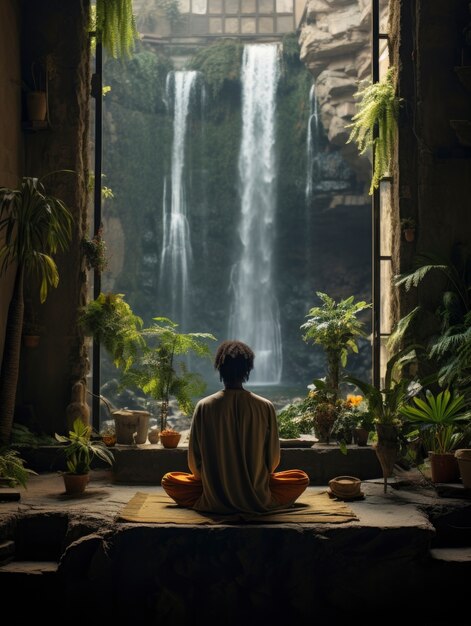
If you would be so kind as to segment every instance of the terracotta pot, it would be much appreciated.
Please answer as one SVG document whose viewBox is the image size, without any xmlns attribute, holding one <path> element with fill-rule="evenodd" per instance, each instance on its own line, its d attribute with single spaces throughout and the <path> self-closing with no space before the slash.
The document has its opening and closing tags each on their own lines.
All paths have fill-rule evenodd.
<svg viewBox="0 0 471 626">
<path fill-rule="evenodd" d="M 459 481 L 459 470 L 458 461 L 454 453 L 450 453 L 440 454 L 429 451 L 429 455 L 431 471 L 432 482 L 437 483 L 454 483 Z"/>
<path fill-rule="evenodd" d="M 27 94 L 27 107 L 28 119 L 31 121 L 45 121 L 47 114 L 47 100 L 45 91 L 34 91 Z"/>
<path fill-rule="evenodd" d="M 40 336 L 38 335 L 23 335 L 23 345 L 28 348 L 35 348 L 39 346 L 40 340 Z"/>
<path fill-rule="evenodd" d="M 177 433 L 170 433 L 160 432 L 160 440 L 164 448 L 176 448 L 181 438 L 181 433 L 175 432 Z"/>
<path fill-rule="evenodd" d="M 64 473 L 63 476 L 66 494 L 71 495 L 78 495 L 84 492 L 89 481 L 89 474 L 78 474 Z"/>
<path fill-rule="evenodd" d="M 368 429 L 362 428 L 356 428 L 354 432 L 354 438 L 356 445 L 361 446 L 366 446 L 368 442 L 369 434 L 369 433 Z"/>
<path fill-rule="evenodd" d="M 455 451 L 455 456 L 457 460 L 462 483 L 465 489 L 471 489 L 471 449 L 460 449 Z"/>
<path fill-rule="evenodd" d="M 397 459 L 399 450 L 398 434 L 395 426 L 391 424 L 377 424 L 376 427 L 378 438 L 375 448 L 376 454 L 381 466 L 384 480 L 384 490 L 386 493 L 387 487 L 387 478 L 392 476 L 395 463 Z"/>
<path fill-rule="evenodd" d="M 411 228 L 407 228 L 405 229 L 404 230 L 404 236 L 406 241 L 409 242 L 413 242 L 415 238 L 415 229 Z"/>
</svg>

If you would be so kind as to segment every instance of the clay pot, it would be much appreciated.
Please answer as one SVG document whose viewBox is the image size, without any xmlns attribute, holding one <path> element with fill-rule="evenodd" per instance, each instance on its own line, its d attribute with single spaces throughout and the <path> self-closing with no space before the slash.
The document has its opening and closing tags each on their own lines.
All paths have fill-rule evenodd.
<svg viewBox="0 0 471 626">
<path fill-rule="evenodd" d="M 455 451 L 455 456 L 457 460 L 462 483 L 465 489 L 471 489 L 471 449 L 460 449 Z"/>
<path fill-rule="evenodd" d="M 40 336 L 38 335 L 23 335 L 23 345 L 27 348 L 36 348 L 39 346 L 40 340 Z"/>
<path fill-rule="evenodd" d="M 355 477 L 349 476 L 338 476 L 338 477 L 331 479 L 328 484 L 333 495 L 341 499 L 351 499 L 360 497 L 362 495 L 361 488 L 361 480 Z"/>
<path fill-rule="evenodd" d="M 409 242 L 413 242 L 415 238 L 415 229 L 413 228 L 407 228 L 405 229 L 404 230 L 404 236 L 406 241 Z"/>
<path fill-rule="evenodd" d="M 458 461 L 454 453 L 438 454 L 440 453 L 429 452 L 430 465 L 432 482 L 437 483 L 454 483 L 459 481 L 459 470 Z"/>
<path fill-rule="evenodd" d="M 368 442 L 369 435 L 369 431 L 367 429 L 363 428 L 356 428 L 354 432 L 354 440 L 357 446 L 366 446 Z"/>
<path fill-rule="evenodd" d="M 28 118 L 31 121 L 45 121 L 47 114 L 47 99 L 45 91 L 34 91 L 28 93 L 26 102 Z"/>
<path fill-rule="evenodd" d="M 71 495 L 78 495 L 84 492 L 89 481 L 89 474 L 78 474 L 64 473 L 63 477 L 65 489 L 66 494 Z"/>
<path fill-rule="evenodd" d="M 164 448 L 176 448 L 181 438 L 181 433 L 175 432 L 168 432 L 162 431 L 160 434 L 160 440 Z"/>
<path fill-rule="evenodd" d="M 85 399 L 85 386 L 82 382 L 78 381 L 72 386 L 71 401 L 66 408 L 66 420 L 68 429 L 72 431 L 74 421 L 78 418 L 82 420 L 85 425 L 89 425 L 90 421 L 90 409 Z"/>
<path fill-rule="evenodd" d="M 148 434 L 148 439 L 151 445 L 152 444 L 158 444 L 159 442 L 160 434 L 158 430 L 156 429 L 151 429 Z"/>
</svg>

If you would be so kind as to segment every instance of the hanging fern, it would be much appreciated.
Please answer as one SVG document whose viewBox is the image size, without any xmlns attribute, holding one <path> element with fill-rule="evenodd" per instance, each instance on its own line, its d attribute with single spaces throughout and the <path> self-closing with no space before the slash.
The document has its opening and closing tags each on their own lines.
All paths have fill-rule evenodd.
<svg viewBox="0 0 471 626">
<path fill-rule="evenodd" d="M 354 96 L 360 100 L 357 104 L 358 112 L 353 116 L 352 121 L 347 127 L 352 129 L 347 143 L 355 141 L 361 155 L 366 153 L 368 149 L 373 149 L 374 161 L 374 166 L 369 193 L 371 195 L 378 186 L 380 181 L 389 171 L 393 155 L 397 131 L 397 120 L 401 99 L 397 97 L 395 92 L 396 72 L 395 67 L 390 67 L 383 80 L 374 83 L 362 81 L 363 88 L 359 89 Z"/>
<path fill-rule="evenodd" d="M 91 18 L 92 27 L 96 32 L 96 38 L 113 58 L 127 57 L 131 57 L 135 46 L 135 42 L 139 37 L 133 11 L 132 0 L 96 0 L 96 6 Z"/>
</svg>

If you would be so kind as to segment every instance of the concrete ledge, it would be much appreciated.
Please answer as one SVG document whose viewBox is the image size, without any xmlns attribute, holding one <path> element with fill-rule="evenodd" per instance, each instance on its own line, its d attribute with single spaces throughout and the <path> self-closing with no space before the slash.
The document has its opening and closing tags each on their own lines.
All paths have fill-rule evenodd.
<svg viewBox="0 0 471 626">
<path fill-rule="evenodd" d="M 315 444 L 310 448 L 281 448 L 281 462 L 277 470 L 296 469 L 302 469 L 310 476 L 310 485 L 327 485 L 331 478 L 342 475 L 356 476 L 362 480 L 367 480 L 382 477 L 382 471 L 374 449 L 370 446 L 359 447 L 354 445 L 348 447 L 347 454 L 343 454 L 338 445 L 327 445 Z M 169 471 L 188 471 L 187 458 L 187 448 L 182 446 L 174 449 L 166 449 L 156 445 L 144 445 L 142 446 L 116 446 L 113 450 L 115 457 L 115 461 L 113 469 L 113 479 L 115 483 L 132 484 L 159 484 L 164 474 Z"/>
</svg>

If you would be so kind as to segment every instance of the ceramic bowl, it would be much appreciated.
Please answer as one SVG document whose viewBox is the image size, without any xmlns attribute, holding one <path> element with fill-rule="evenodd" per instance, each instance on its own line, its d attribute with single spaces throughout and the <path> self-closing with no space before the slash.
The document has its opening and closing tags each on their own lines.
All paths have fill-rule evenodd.
<svg viewBox="0 0 471 626">
<path fill-rule="evenodd" d="M 339 476 L 329 480 L 329 486 L 334 496 L 341 498 L 353 498 L 361 496 L 361 480 L 355 477 L 349 476 Z"/>
</svg>

